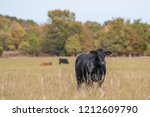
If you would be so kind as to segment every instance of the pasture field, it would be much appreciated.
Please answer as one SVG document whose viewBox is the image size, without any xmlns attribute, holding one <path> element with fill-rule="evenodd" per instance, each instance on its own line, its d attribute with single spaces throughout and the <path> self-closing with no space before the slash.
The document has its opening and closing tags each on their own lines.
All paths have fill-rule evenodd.
<svg viewBox="0 0 150 117">
<path fill-rule="evenodd" d="M 133 58 L 117 57 L 111 57 L 106 58 L 107 68 L 107 73 L 105 79 L 105 81 L 102 86 L 103 91 L 98 89 L 96 82 L 93 88 L 88 88 L 83 84 L 80 91 L 77 90 L 76 80 L 75 76 L 74 65 L 75 58 L 68 58 L 70 63 L 69 65 L 64 64 L 58 65 L 58 57 L 20 57 L 10 58 L 0 58 L 0 99 L 8 100 L 12 99 L 13 100 L 18 100 L 22 99 L 28 100 L 33 99 L 31 100 L 52 99 L 82 99 L 94 99 L 98 100 L 100 99 L 109 100 L 113 99 L 118 100 L 118 99 L 143 100 L 150 100 L 150 57 L 137 57 Z M 52 66 L 40 66 L 41 63 L 46 62 L 52 61 Z"/>
</svg>

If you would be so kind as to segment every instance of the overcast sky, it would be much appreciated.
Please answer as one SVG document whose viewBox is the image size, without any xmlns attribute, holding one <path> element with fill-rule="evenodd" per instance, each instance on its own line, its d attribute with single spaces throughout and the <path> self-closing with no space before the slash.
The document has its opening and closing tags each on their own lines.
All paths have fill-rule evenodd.
<svg viewBox="0 0 150 117">
<path fill-rule="evenodd" d="M 88 20 L 97 22 L 102 23 L 113 18 L 120 17 L 127 19 L 132 19 L 130 20 L 142 18 L 142 22 L 146 22 L 150 24 L 150 0 L 0 0 L 0 14 L 14 16 L 18 18 L 27 19 L 31 19 L 37 22 L 38 23 L 44 23 L 48 21 L 47 12 L 50 10 L 60 9 L 62 10 L 67 9 L 75 13 L 76 15 L 76 20 L 84 22 Z"/>
</svg>

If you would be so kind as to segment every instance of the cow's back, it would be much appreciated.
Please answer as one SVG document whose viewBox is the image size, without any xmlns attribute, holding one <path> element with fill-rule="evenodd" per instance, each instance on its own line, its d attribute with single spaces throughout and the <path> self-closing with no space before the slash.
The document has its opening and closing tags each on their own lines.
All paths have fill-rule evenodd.
<svg viewBox="0 0 150 117">
<path fill-rule="evenodd" d="M 89 55 L 87 54 L 81 54 L 83 55 L 79 55 L 76 60 L 75 65 L 75 67 L 76 75 L 78 75 L 79 77 L 83 77 L 83 71 L 82 71 L 84 67 L 86 62 Z"/>
</svg>

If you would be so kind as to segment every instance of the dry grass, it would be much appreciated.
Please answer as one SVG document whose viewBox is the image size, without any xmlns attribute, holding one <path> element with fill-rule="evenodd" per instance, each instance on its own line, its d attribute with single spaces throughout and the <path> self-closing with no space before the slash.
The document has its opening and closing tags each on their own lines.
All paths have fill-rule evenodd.
<svg viewBox="0 0 150 117">
<path fill-rule="evenodd" d="M 58 58 L 51 58 L 47 57 L 43 58 L 34 58 L 21 57 L 17 58 L 10 58 L 0 59 L 0 99 L 39 99 L 150 99 L 150 57 L 132 58 L 106 58 L 107 64 L 107 72 L 106 79 L 102 87 L 103 91 L 97 88 L 96 83 L 94 88 L 87 88 L 83 85 L 80 92 L 77 91 L 76 80 L 74 72 L 74 62 L 75 58 L 69 58 L 70 64 L 68 65 L 58 65 Z M 39 66 L 43 62 L 48 62 L 52 60 L 53 66 Z"/>
</svg>

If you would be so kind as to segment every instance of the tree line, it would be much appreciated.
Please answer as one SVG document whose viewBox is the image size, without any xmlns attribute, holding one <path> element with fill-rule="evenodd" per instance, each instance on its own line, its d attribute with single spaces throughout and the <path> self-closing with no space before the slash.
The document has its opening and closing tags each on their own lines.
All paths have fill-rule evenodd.
<svg viewBox="0 0 150 117">
<path fill-rule="evenodd" d="M 102 24 L 96 22 L 88 21 L 84 23 L 76 21 L 75 13 L 71 12 L 68 10 L 53 10 L 48 12 L 49 21 L 44 24 L 40 25 L 33 21 L 29 20 L 18 19 L 15 17 L 0 15 L 0 55 L 4 51 L 19 51 L 25 54 L 32 55 L 36 56 L 41 53 L 45 53 L 50 55 L 54 55 L 61 56 L 59 55 L 69 56 L 74 55 L 81 52 L 87 52 L 94 49 L 101 48 L 112 51 L 116 56 L 143 55 L 150 55 L 150 25 L 147 23 L 143 23 L 140 18 L 131 22 L 130 19 L 126 20 L 123 18 L 117 18 L 109 20 Z"/>
</svg>

